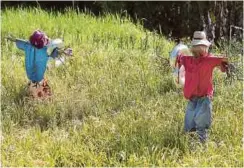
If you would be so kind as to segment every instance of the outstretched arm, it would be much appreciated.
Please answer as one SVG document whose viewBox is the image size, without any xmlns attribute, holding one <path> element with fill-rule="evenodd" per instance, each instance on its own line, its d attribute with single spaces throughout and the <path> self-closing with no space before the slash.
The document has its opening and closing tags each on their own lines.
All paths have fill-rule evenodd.
<svg viewBox="0 0 244 168">
<path fill-rule="evenodd" d="M 59 53 L 58 52 L 58 48 L 55 48 L 50 55 L 50 57 L 55 58 L 57 57 Z"/>
<path fill-rule="evenodd" d="M 224 60 L 220 66 L 220 70 L 223 72 L 226 72 L 228 68 L 228 62 L 224 62 Z"/>
<path fill-rule="evenodd" d="M 50 55 L 50 57 L 54 58 L 58 56 L 59 54 L 62 55 L 60 54 L 65 54 L 67 56 L 72 56 L 73 55 L 72 50 L 71 48 L 62 49 L 56 48 L 55 48 Z"/>
<path fill-rule="evenodd" d="M 9 36 L 7 36 L 6 39 L 13 42 L 16 42 L 16 38 Z"/>
<path fill-rule="evenodd" d="M 228 59 L 225 57 L 211 57 L 211 60 L 214 67 L 218 67 L 222 72 L 226 72 L 226 71 L 228 68 Z"/>
<path fill-rule="evenodd" d="M 15 43 L 16 41 L 16 46 L 20 49 L 25 50 L 26 47 L 29 43 L 25 40 L 20 39 L 16 39 Z"/>
<path fill-rule="evenodd" d="M 9 36 L 5 38 L 10 41 L 15 42 L 17 47 L 22 50 L 25 50 L 25 48 L 28 43 L 26 40 L 19 39 Z"/>
<path fill-rule="evenodd" d="M 10 41 L 15 42 L 17 47 L 20 49 L 25 50 L 26 47 L 28 43 L 26 40 L 24 40 L 12 37 L 13 36 L 7 36 L 6 39 Z"/>
</svg>

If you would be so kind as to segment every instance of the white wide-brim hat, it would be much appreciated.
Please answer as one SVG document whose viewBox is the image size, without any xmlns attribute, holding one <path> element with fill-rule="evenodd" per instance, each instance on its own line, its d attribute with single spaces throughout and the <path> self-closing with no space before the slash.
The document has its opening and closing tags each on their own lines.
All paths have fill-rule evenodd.
<svg viewBox="0 0 244 168">
<path fill-rule="evenodd" d="M 193 37 L 192 43 L 190 43 L 194 46 L 199 45 L 204 45 L 208 47 L 212 44 L 206 39 L 206 35 L 204 31 L 195 31 Z"/>
</svg>

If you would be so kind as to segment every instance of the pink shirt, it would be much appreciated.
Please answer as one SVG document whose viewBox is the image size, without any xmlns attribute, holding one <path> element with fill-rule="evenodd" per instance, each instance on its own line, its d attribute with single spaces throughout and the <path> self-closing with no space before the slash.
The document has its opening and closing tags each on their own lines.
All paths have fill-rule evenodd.
<svg viewBox="0 0 244 168">
<path fill-rule="evenodd" d="M 213 95 L 213 86 L 212 77 L 213 69 L 217 66 L 221 66 L 221 71 L 225 71 L 225 70 L 222 65 L 223 61 L 222 62 L 223 58 L 215 57 L 211 55 L 205 55 L 207 56 L 198 57 L 198 58 L 191 56 L 180 56 L 180 64 L 185 66 L 185 80 L 184 91 L 184 95 L 186 99 L 190 99 L 195 96 L 200 97 L 207 96 L 212 97 Z"/>
</svg>

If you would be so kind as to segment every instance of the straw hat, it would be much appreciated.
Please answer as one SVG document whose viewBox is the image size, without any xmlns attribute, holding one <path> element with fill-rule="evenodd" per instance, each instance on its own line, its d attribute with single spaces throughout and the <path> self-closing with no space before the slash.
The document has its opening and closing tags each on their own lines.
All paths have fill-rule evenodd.
<svg viewBox="0 0 244 168">
<path fill-rule="evenodd" d="M 207 40 L 206 35 L 204 31 L 195 31 L 193 37 L 192 43 L 190 43 L 194 46 L 199 45 L 204 45 L 208 47 L 212 44 Z"/>
</svg>

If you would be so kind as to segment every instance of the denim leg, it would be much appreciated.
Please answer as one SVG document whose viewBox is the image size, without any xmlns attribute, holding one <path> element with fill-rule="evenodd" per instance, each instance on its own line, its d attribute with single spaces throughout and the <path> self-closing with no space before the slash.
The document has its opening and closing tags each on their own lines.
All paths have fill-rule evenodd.
<svg viewBox="0 0 244 168">
<path fill-rule="evenodd" d="M 210 99 L 207 97 L 205 97 L 203 98 L 198 99 L 198 101 L 196 109 L 196 114 L 194 120 L 194 121 L 196 125 L 196 129 L 200 139 L 203 143 L 207 138 L 207 133 L 206 129 L 210 128 L 211 122 L 212 104 Z"/>
<path fill-rule="evenodd" d="M 196 131 L 199 137 L 200 142 L 204 143 L 207 139 L 207 130 L 206 129 L 198 128 L 197 127 L 197 131 Z"/>
<path fill-rule="evenodd" d="M 185 118 L 184 129 L 187 132 L 191 131 L 191 130 L 196 128 L 194 120 L 195 112 L 196 107 L 197 103 L 195 100 L 189 100 L 186 110 Z"/>
</svg>

